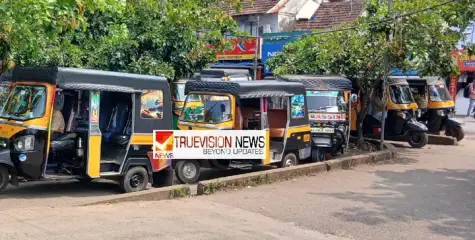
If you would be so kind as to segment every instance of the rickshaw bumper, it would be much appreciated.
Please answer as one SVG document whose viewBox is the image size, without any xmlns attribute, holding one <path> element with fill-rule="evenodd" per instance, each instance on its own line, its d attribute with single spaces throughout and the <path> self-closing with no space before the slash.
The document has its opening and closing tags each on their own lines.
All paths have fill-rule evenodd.
<svg viewBox="0 0 475 240">
<path fill-rule="evenodd" d="M 312 147 L 332 147 L 332 139 L 330 135 L 312 135 Z"/>
</svg>

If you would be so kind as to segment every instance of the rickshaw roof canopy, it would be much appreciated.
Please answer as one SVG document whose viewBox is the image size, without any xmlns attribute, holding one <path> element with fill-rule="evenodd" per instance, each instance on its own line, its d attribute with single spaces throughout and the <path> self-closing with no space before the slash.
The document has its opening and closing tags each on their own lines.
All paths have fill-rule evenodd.
<svg viewBox="0 0 475 240">
<path fill-rule="evenodd" d="M 342 76 L 337 75 L 331 76 L 333 75 L 282 75 L 277 78 L 285 81 L 296 82 L 301 82 L 307 89 L 322 90 L 352 90 L 352 81 Z"/>
<path fill-rule="evenodd" d="M 202 78 L 221 78 L 227 76 L 250 76 L 249 70 L 245 69 L 235 69 L 217 68 L 214 68 L 210 69 L 205 69 L 201 71 L 200 76 Z"/>
<path fill-rule="evenodd" d="M 411 85 L 420 86 L 433 85 L 440 84 L 440 82 L 444 82 L 445 83 L 444 79 L 441 77 L 436 76 L 426 77 L 411 76 L 407 76 L 406 78 L 407 82 Z"/>
<path fill-rule="evenodd" d="M 11 82 L 12 80 L 11 76 L 2 74 L 1 76 L 0 74 L 0 84 L 3 84 Z"/>
<path fill-rule="evenodd" d="M 283 97 L 296 95 L 300 94 L 305 95 L 305 88 L 303 84 L 295 82 L 290 82 L 269 80 L 267 81 L 249 81 L 237 82 L 215 81 L 197 81 L 187 82 L 185 89 L 185 94 L 189 94 L 191 92 L 222 93 L 231 94 L 238 96 L 243 99 L 248 98 L 275 97 Z"/>
<path fill-rule="evenodd" d="M 141 92 L 142 90 L 153 89 L 158 89 L 169 88 L 168 82 L 166 78 L 156 76 L 106 71 L 86 69 L 54 67 L 50 68 L 28 67 L 17 67 L 13 70 L 12 77 L 13 82 L 26 82 L 30 81 L 37 82 L 41 82 L 55 84 L 62 88 L 68 89 L 87 90 L 87 89 L 94 90 L 125 92 Z"/>
</svg>

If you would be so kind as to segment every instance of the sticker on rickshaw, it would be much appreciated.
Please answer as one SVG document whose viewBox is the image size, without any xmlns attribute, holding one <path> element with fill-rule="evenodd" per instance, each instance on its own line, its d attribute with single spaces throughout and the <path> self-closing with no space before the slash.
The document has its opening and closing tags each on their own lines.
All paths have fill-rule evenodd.
<svg viewBox="0 0 475 240">
<path fill-rule="evenodd" d="M 311 113 L 313 114 L 309 114 L 309 119 L 312 120 L 344 120 L 345 118 L 345 114 L 321 114 Z"/>
<path fill-rule="evenodd" d="M 230 99 L 226 96 L 212 96 L 210 99 L 210 101 L 226 101 Z"/>
<path fill-rule="evenodd" d="M 312 127 L 311 130 L 312 133 L 334 133 L 334 128 L 320 128 Z"/>
</svg>

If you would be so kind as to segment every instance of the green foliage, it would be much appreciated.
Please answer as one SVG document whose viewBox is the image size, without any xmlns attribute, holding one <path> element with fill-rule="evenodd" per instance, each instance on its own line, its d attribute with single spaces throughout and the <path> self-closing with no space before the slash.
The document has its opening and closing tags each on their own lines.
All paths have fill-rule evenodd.
<svg viewBox="0 0 475 240">
<path fill-rule="evenodd" d="M 461 32 L 453 30 L 453 28 L 465 29 L 471 19 L 475 19 L 475 2 L 470 0 L 462 0 L 392 21 L 387 21 L 390 16 L 386 1 L 374 0 L 366 0 L 366 14 L 362 16 L 353 24 L 335 27 L 339 29 L 345 27 L 354 27 L 353 30 L 325 33 L 308 36 L 286 46 L 284 50 L 266 63 L 277 74 L 342 74 L 356 80 L 357 86 L 365 97 L 362 100 L 362 107 L 358 113 L 358 126 L 361 131 L 362 122 L 367 113 L 367 107 L 373 95 L 373 89 L 379 84 L 384 75 L 391 73 L 384 67 L 383 55 L 388 54 L 390 68 L 396 68 L 406 71 L 410 69 L 417 69 L 424 75 L 433 75 L 448 76 L 458 71 L 452 63 L 451 52 L 463 36 Z M 413 0 L 409 1 L 395 0 L 392 10 L 393 16 L 406 14 L 445 2 L 447 0 Z M 386 36 L 393 36 L 388 40 Z"/>
<path fill-rule="evenodd" d="M 15 35 L 18 39 L 10 41 L 6 48 L 0 43 L 0 49 L 6 56 L 0 56 L 4 59 L 12 59 L 15 63 L 25 65 L 47 65 L 86 68 L 137 73 L 141 74 L 162 75 L 170 79 L 188 77 L 196 70 L 205 67 L 208 63 L 216 61 L 216 52 L 231 47 L 230 42 L 226 40 L 223 33 L 241 34 L 232 18 L 213 6 L 227 4 L 231 7 L 239 7 L 240 1 L 230 0 L 223 1 L 215 0 L 95 0 L 81 1 L 65 0 L 61 1 L 3 0 L 11 3 L 4 11 L 12 16 L 17 11 L 26 11 L 19 15 L 31 16 L 40 15 L 43 24 L 37 25 L 37 17 L 13 19 L 5 20 L 16 33 L 26 31 L 25 35 Z M 21 2 L 26 5 L 34 1 L 36 5 L 47 4 L 48 8 L 32 8 L 28 10 L 15 2 Z M 15 23 L 20 20 L 25 24 L 18 27 Z M 52 14 L 58 11 L 59 15 Z M 63 13 L 58 10 L 65 9 Z"/>
</svg>

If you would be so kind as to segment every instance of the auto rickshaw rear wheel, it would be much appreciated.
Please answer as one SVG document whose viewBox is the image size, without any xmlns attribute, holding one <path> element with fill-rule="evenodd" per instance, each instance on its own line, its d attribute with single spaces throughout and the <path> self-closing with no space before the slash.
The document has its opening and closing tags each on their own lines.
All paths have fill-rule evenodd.
<svg viewBox="0 0 475 240">
<path fill-rule="evenodd" d="M 408 141 L 409 145 L 414 148 L 421 148 L 425 146 L 428 142 L 428 136 L 426 132 L 414 132 L 410 133 Z"/>
<path fill-rule="evenodd" d="M 3 165 L 0 165 L 0 192 L 2 192 L 7 187 L 9 183 L 9 179 L 10 177 L 9 172 L 7 167 Z"/>
<path fill-rule="evenodd" d="M 458 140 L 456 141 L 460 141 L 464 138 L 464 134 L 465 135 L 463 130 L 462 127 L 458 126 L 454 127 L 452 127 L 446 130 L 445 133 L 446 136 L 450 136 L 455 138 Z"/>
<path fill-rule="evenodd" d="M 188 184 L 197 182 L 200 176 L 200 165 L 198 161 L 196 160 L 191 159 L 187 159 L 185 160 L 181 160 L 176 163 L 175 168 L 175 174 L 178 180 L 183 183 L 188 183 Z"/>
<path fill-rule="evenodd" d="M 134 192 L 145 190 L 147 186 L 149 181 L 148 182 L 149 176 L 147 171 L 144 167 L 140 166 L 136 166 L 138 167 L 133 167 L 129 168 L 129 169 L 124 176 L 122 176 L 120 180 L 120 184 L 121 188 L 125 193 Z"/>
<path fill-rule="evenodd" d="M 311 158 L 312 162 L 318 162 L 325 161 L 325 151 L 321 148 L 317 147 L 313 147 L 311 153 Z"/>
<path fill-rule="evenodd" d="M 281 169 L 282 168 L 286 167 L 290 167 L 298 165 L 298 160 L 295 154 L 293 153 L 287 153 L 284 157 L 280 164 Z"/>
</svg>

